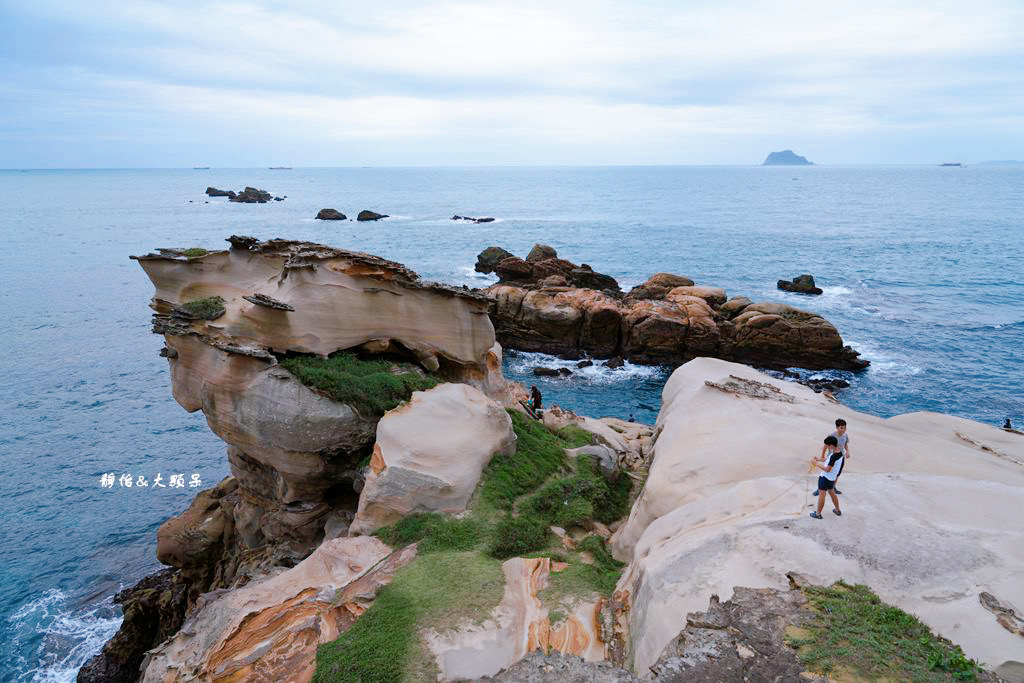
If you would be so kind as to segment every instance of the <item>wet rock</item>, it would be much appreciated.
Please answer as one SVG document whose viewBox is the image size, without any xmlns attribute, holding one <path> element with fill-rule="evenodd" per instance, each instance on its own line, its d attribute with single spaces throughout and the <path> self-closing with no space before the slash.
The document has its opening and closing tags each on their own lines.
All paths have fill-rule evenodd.
<svg viewBox="0 0 1024 683">
<path fill-rule="evenodd" d="M 556 250 L 552 247 L 548 245 L 538 243 L 534 245 L 526 258 L 528 262 L 540 261 L 548 259 L 556 259 L 558 258 Z"/>
<path fill-rule="evenodd" d="M 792 292 L 817 295 L 822 294 L 823 290 L 816 286 L 813 276 L 809 274 L 804 274 L 792 279 L 791 281 L 779 280 L 777 284 L 778 289 Z"/>
<path fill-rule="evenodd" d="M 381 214 L 373 211 L 367 210 L 361 210 L 357 216 L 357 221 L 374 221 L 389 217 L 389 216 L 385 214 Z"/>
<path fill-rule="evenodd" d="M 262 190 L 247 186 L 243 191 L 228 199 L 229 201 L 239 203 L 266 203 L 272 199 L 271 193 Z"/>
<path fill-rule="evenodd" d="M 272 199 L 275 201 L 283 201 L 287 198 L 283 197 L 280 197 L 276 196 Z"/>
<path fill-rule="evenodd" d="M 477 261 L 474 268 L 475 272 L 485 273 L 485 274 L 493 272 L 498 264 L 506 258 L 514 258 L 514 255 L 500 247 L 492 246 L 483 250 L 477 257 Z"/>
<path fill-rule="evenodd" d="M 577 368 L 584 368 L 593 366 L 594 362 L 589 359 L 580 361 L 577 365 Z"/>
<path fill-rule="evenodd" d="M 573 374 L 571 370 L 563 367 L 559 368 L 534 367 L 532 371 L 534 376 L 547 377 L 567 377 Z"/>
<path fill-rule="evenodd" d="M 319 211 L 315 218 L 321 220 L 347 220 L 347 216 L 344 214 L 332 208 L 324 208 Z"/>
<path fill-rule="evenodd" d="M 458 220 L 471 222 L 476 223 L 487 223 L 492 222 L 496 219 L 492 217 L 482 217 L 478 218 L 467 216 L 453 215 L 451 220 Z"/>
<path fill-rule="evenodd" d="M 612 369 L 618 369 L 624 367 L 624 360 L 619 356 L 615 356 L 606 361 L 605 367 Z"/>
<path fill-rule="evenodd" d="M 233 191 L 227 190 L 221 190 L 217 188 L 212 187 L 208 187 L 205 192 L 208 196 L 213 197 L 227 197 L 232 198 L 236 196 L 236 193 Z"/>
</svg>

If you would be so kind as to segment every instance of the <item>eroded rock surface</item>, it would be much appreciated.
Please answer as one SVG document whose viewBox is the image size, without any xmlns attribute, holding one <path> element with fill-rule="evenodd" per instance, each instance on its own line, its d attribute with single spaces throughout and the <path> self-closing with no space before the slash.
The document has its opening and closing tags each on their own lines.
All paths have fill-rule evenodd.
<svg viewBox="0 0 1024 683">
<path fill-rule="evenodd" d="M 335 639 L 369 607 L 378 589 L 389 582 L 395 571 L 415 557 L 415 545 L 392 555 L 391 549 L 373 536 L 328 540 L 297 566 L 265 580 L 232 590 L 205 594 L 178 634 L 147 654 L 142 681 L 149 683 L 167 683 L 197 680 L 283 682 L 303 682 L 312 680 L 317 646 Z"/>
<path fill-rule="evenodd" d="M 478 256 L 477 270 L 494 268 L 501 281 L 483 291 L 492 300 L 490 311 L 498 340 L 507 347 L 553 354 L 590 354 L 600 358 L 621 357 L 636 363 L 678 365 L 701 355 L 779 369 L 796 366 L 811 369 L 861 370 L 869 364 L 844 342 L 834 326 L 819 315 L 782 304 L 752 301 L 742 296 L 728 299 L 724 289 L 697 285 L 688 277 L 664 273 L 656 274 L 623 297 L 614 279 L 551 255 L 553 248 L 537 244 L 526 261 L 512 256 L 498 260 L 505 250 L 491 246 Z"/>
<path fill-rule="evenodd" d="M 500 404 L 469 385 L 448 382 L 427 391 L 415 392 L 408 403 L 387 413 L 378 423 L 375 443 L 368 473 L 360 496 L 358 510 L 350 529 L 352 534 L 365 534 L 395 523 L 413 512 L 435 512 L 456 513 L 464 511 L 484 468 L 492 457 L 507 457 L 515 451 L 516 439 L 509 416 Z"/>
<path fill-rule="evenodd" d="M 1024 584 L 1012 578 L 1024 571 L 1024 531 L 1008 510 L 1024 509 L 1024 438 L 975 422 L 933 413 L 917 413 L 884 419 L 852 411 L 801 385 L 780 380 L 741 365 L 703 357 L 676 369 L 664 389 L 648 477 L 627 521 L 616 530 L 610 545 L 616 558 L 629 563 L 617 587 L 618 619 L 626 635 L 621 651 L 630 653 L 634 672 L 646 671 L 685 625 L 685 615 L 704 609 L 713 594 L 729 600 L 735 586 L 784 589 L 786 571 L 801 572 L 823 586 L 840 580 L 871 586 L 881 599 L 915 615 L 940 635 L 959 644 L 967 655 L 1001 672 L 1020 660 L 1021 637 L 1007 628 L 979 597 L 984 591 L 1009 604 L 1024 604 Z M 851 455 L 842 475 L 841 518 L 826 512 L 824 520 L 808 518 L 815 479 L 808 466 L 838 416 L 849 423 Z"/>
</svg>

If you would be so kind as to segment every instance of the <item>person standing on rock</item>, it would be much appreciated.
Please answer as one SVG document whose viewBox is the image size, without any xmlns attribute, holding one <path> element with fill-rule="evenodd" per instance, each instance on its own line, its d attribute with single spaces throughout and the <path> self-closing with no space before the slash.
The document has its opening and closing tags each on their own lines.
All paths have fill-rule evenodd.
<svg viewBox="0 0 1024 683">
<path fill-rule="evenodd" d="M 850 457 L 849 444 L 849 438 L 846 432 L 847 428 L 847 424 L 844 419 L 838 418 L 835 422 L 836 430 L 830 435 L 836 438 L 839 447 L 843 454 L 843 460 L 835 479 L 836 485 L 834 488 L 835 494 L 840 495 L 842 492 L 837 488 L 838 478 L 842 474 L 842 469 L 845 464 L 845 460 Z M 827 452 L 827 448 L 823 447 L 821 454 L 818 459 L 824 462 Z M 819 491 L 816 490 L 813 495 L 817 496 Z"/>
<path fill-rule="evenodd" d="M 817 493 L 818 497 L 817 511 L 810 513 L 811 518 L 822 519 L 821 513 L 824 507 L 826 490 L 829 494 L 834 506 L 833 512 L 838 516 L 842 515 L 835 489 L 835 482 L 842 468 L 844 456 L 836 436 L 830 435 L 824 439 L 824 449 L 828 454 L 828 461 L 825 465 L 816 458 L 811 461 L 813 466 L 822 470 L 823 474 L 819 476 Z"/>
<path fill-rule="evenodd" d="M 535 418 L 539 419 L 541 414 L 542 402 L 542 396 L 540 390 L 534 385 L 532 385 L 528 405 L 529 408 Z"/>
</svg>

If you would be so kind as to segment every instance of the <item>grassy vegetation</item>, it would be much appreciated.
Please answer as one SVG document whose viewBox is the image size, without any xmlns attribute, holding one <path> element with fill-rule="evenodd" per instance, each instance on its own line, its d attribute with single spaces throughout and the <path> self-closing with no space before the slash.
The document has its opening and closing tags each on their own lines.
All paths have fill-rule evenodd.
<svg viewBox="0 0 1024 683">
<path fill-rule="evenodd" d="M 195 319 L 212 320 L 224 314 L 225 310 L 225 300 L 219 296 L 212 296 L 193 300 L 185 303 L 180 306 L 185 312 Z"/>
<path fill-rule="evenodd" d="M 321 390 L 336 400 L 351 405 L 365 415 L 382 415 L 409 398 L 414 391 L 424 390 L 437 386 L 438 380 L 422 373 L 418 368 L 410 363 L 399 363 L 381 359 L 363 360 L 351 352 L 341 351 L 324 358 L 302 355 L 291 356 L 281 361 L 281 365 L 306 385 Z"/>
<path fill-rule="evenodd" d="M 806 628 L 807 636 L 786 639 L 789 644 L 797 648 L 800 661 L 811 670 L 824 673 L 842 670 L 870 679 L 929 681 L 975 680 L 981 669 L 976 662 L 967 658 L 959 647 L 935 635 L 915 617 L 895 607 L 884 604 L 867 586 L 839 583 L 829 587 L 809 587 L 804 590 L 809 602 L 817 611 L 820 619 Z"/>
<path fill-rule="evenodd" d="M 565 429 L 557 435 L 551 433 L 541 423 L 513 410 L 508 410 L 518 439 L 516 453 L 510 457 L 492 459 L 482 478 L 481 497 L 501 509 L 510 510 L 518 497 L 539 487 L 567 461 L 564 449 L 590 444 L 590 435 L 575 427 Z"/>
<path fill-rule="evenodd" d="M 382 589 L 369 610 L 336 640 L 318 648 L 315 681 L 326 683 L 389 683 L 412 680 L 436 680 L 436 666 L 418 636 L 418 629 L 428 627 L 440 631 L 452 628 L 467 619 L 484 621 L 500 600 L 504 589 L 504 581 L 499 562 L 475 552 L 439 551 L 418 556 L 414 562 L 396 573 L 392 583 Z"/>
<path fill-rule="evenodd" d="M 337 640 L 318 649 L 315 681 L 359 682 L 436 680 L 436 665 L 421 638 L 423 628 L 444 631 L 470 620 L 482 624 L 500 600 L 505 588 L 500 561 L 512 556 L 545 556 L 570 564 L 568 569 L 550 576 L 550 587 L 544 592 L 553 622 L 562 620 L 575 603 L 597 594 L 610 595 L 624 566 L 610 557 L 601 538 L 589 537 L 579 544 L 579 552 L 566 551 L 548 530 L 556 520 L 567 525 L 583 520 L 583 514 L 610 521 L 628 512 L 629 479 L 624 477 L 613 485 L 607 484 L 593 460 L 585 456 L 572 461 L 564 450 L 591 443 L 591 435 L 574 427 L 552 435 L 542 424 L 509 410 L 518 441 L 515 455 L 495 457 L 485 471 L 467 514 L 459 520 L 435 513 L 411 515 L 376 534 L 394 548 L 418 541 L 420 553 L 410 565 L 398 571 L 391 584 L 382 589 L 371 608 Z M 582 552 L 593 558 L 593 564 L 584 563 Z"/>
<path fill-rule="evenodd" d="M 183 250 L 183 255 L 190 259 L 194 258 L 198 258 L 204 256 L 209 253 L 206 249 L 198 247 L 193 247 Z"/>
</svg>

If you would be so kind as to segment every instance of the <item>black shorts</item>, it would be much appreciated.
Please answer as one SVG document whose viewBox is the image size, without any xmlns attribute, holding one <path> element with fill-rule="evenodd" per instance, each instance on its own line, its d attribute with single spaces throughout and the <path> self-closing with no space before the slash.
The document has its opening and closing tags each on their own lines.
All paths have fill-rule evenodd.
<svg viewBox="0 0 1024 683">
<path fill-rule="evenodd" d="M 835 485 L 834 481 L 830 480 L 824 476 L 819 476 L 818 485 L 819 491 L 825 491 L 833 489 Z"/>
</svg>

